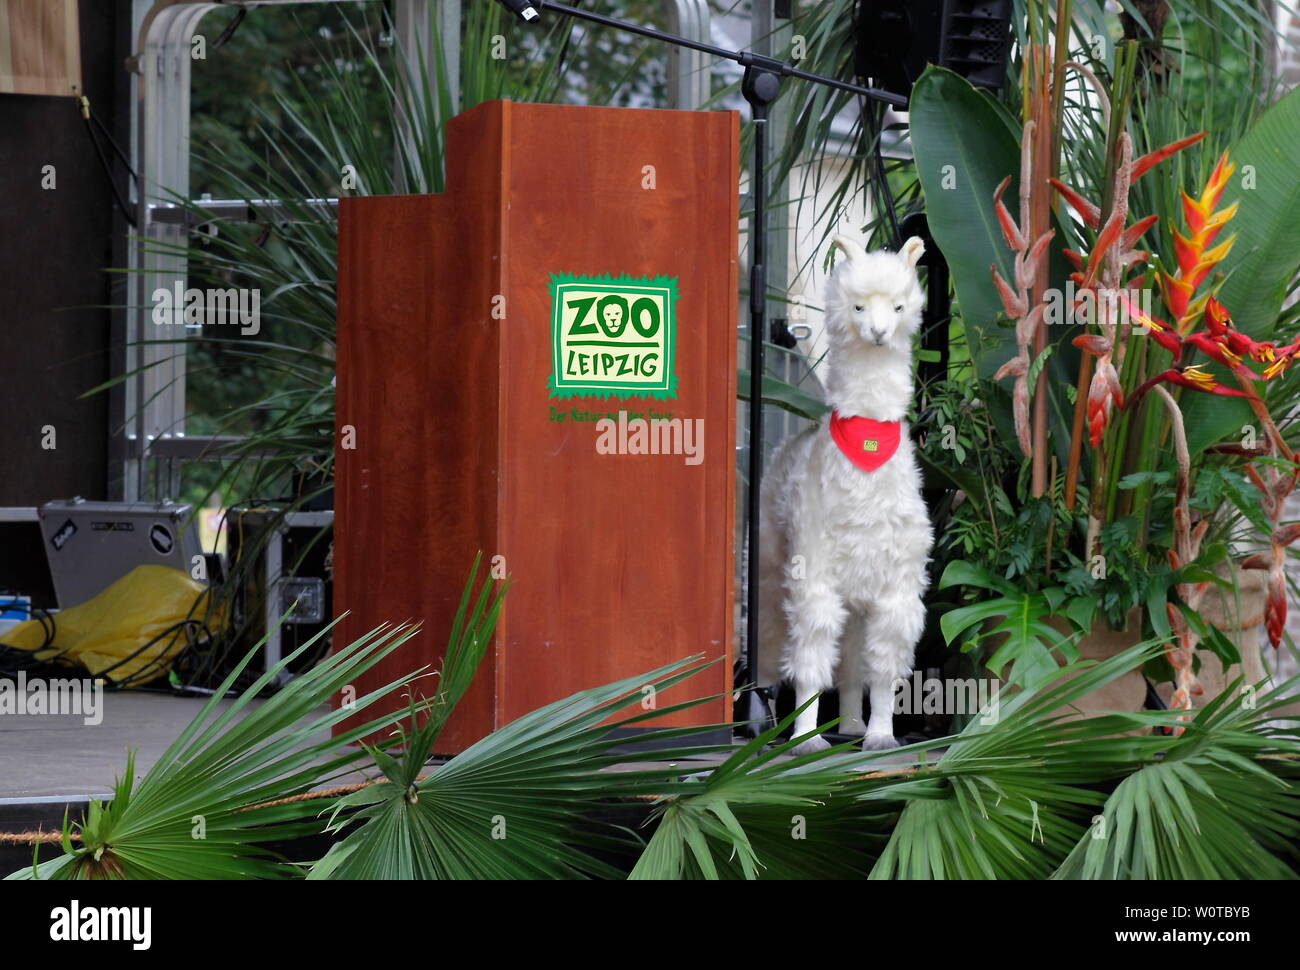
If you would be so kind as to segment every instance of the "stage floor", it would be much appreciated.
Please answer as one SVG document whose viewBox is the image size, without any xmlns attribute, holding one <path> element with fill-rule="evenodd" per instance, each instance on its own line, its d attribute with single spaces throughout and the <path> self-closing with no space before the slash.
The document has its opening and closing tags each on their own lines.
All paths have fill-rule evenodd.
<svg viewBox="0 0 1300 970">
<path fill-rule="evenodd" d="M 178 697 L 163 693 L 130 691 L 104 694 L 102 705 L 103 718 L 100 724 L 86 725 L 80 715 L 33 715 L 11 714 L 0 716 L 0 833 L 59 828 L 65 809 L 78 818 L 89 798 L 109 796 L 116 776 L 125 768 L 127 749 L 135 748 L 137 777 L 146 772 L 201 709 L 205 699 Z M 330 783 L 336 785 L 365 781 L 376 773 L 372 765 L 367 772 L 358 771 Z M 684 771 L 705 770 L 722 759 L 722 755 L 696 762 L 679 762 Z M 882 760 L 882 767 L 914 763 L 914 755 Z M 645 763 L 627 764 L 630 769 L 647 767 Z"/>
<path fill-rule="evenodd" d="M 137 749 L 136 766 L 137 777 L 149 769 L 201 709 L 207 699 L 179 697 L 163 693 L 126 691 L 104 693 L 102 723 L 87 725 L 80 715 L 8 715 L 0 717 L 0 800 L 25 799 L 81 798 L 109 794 L 116 776 L 125 768 L 127 750 Z"/>
</svg>

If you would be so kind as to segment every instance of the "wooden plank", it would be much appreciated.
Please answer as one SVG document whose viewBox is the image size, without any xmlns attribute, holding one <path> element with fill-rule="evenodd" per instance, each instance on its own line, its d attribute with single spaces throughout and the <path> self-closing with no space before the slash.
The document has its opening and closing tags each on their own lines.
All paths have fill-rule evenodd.
<svg viewBox="0 0 1300 970">
<path fill-rule="evenodd" d="M 82 91 L 77 0 L 0 0 L 0 93 L 71 96 Z"/>
<path fill-rule="evenodd" d="M 380 663 L 357 687 L 363 693 L 441 658 L 463 585 L 476 550 L 490 557 L 497 546 L 496 446 L 499 327 L 488 311 L 491 295 L 500 290 L 498 263 L 489 255 L 500 250 L 500 219 L 482 217 L 501 208 L 500 174 L 504 149 L 499 112 L 455 119 L 448 139 L 462 164 L 449 173 L 457 195 L 353 198 L 340 201 L 335 567 L 336 603 L 352 613 L 339 625 L 335 642 L 348 643 L 382 623 L 412 620 L 425 624 L 418 638 Z M 496 654 L 491 649 L 446 735 L 447 750 L 460 750 L 493 728 Z M 355 450 L 343 449 L 347 425 L 355 430 Z M 393 697 L 387 710 L 405 702 Z"/>
<path fill-rule="evenodd" d="M 488 102 L 450 123 L 446 195 L 345 199 L 340 208 L 338 387 L 338 442 L 353 428 L 357 447 L 336 451 L 335 602 L 353 612 L 340 626 L 335 642 L 347 642 L 384 621 L 421 619 L 426 631 L 357 684 L 359 694 L 439 658 L 472 555 L 501 556 L 514 581 L 495 644 L 438 748 L 451 753 L 540 704 L 699 652 L 725 660 L 677 692 L 675 698 L 729 690 L 732 629 L 737 196 L 734 187 L 739 165 L 735 113 L 651 112 Z M 677 400 L 551 400 L 550 278 L 552 272 L 678 277 Z M 691 465 L 683 455 L 599 455 L 594 425 L 550 420 L 554 411 L 650 410 L 704 423 L 703 462 Z M 728 719 L 728 705 L 722 699 L 671 723 L 711 723 Z M 655 188 L 641 188 L 646 165 L 655 166 Z"/>
<path fill-rule="evenodd" d="M 507 338 L 510 346 L 502 389 L 504 408 L 503 470 L 505 555 L 518 580 L 509 595 L 512 621 L 502 648 L 500 708 L 506 721 L 553 699 L 557 681 L 575 689 L 624 678 L 699 652 L 713 658 L 729 654 L 731 645 L 732 503 L 734 485 L 736 193 L 715 188 L 735 183 L 734 114 L 530 105 L 514 107 L 514 158 L 526 161 L 511 168 Z M 679 381 L 676 400 L 578 398 L 551 402 L 544 391 L 552 368 L 549 281 L 552 272 L 678 278 L 676 371 Z M 575 412 L 614 414 L 620 410 L 704 421 L 704 460 L 696 465 L 674 455 L 598 455 L 596 425 L 572 420 Z M 731 665 L 725 663 L 678 689 L 677 697 L 727 691 Z M 729 719 L 723 703 L 667 718 L 668 723 L 709 723 Z M 551 406 L 571 416 L 564 423 L 549 420 Z"/>
</svg>

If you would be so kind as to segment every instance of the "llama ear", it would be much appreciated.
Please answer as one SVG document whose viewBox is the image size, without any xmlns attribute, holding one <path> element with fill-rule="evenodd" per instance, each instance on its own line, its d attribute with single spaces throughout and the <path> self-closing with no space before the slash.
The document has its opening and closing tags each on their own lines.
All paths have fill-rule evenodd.
<svg viewBox="0 0 1300 970">
<path fill-rule="evenodd" d="M 862 246 L 854 240 L 846 236 L 837 234 L 833 238 L 833 245 L 841 250 L 849 260 L 854 261 L 865 259 L 866 253 Z"/>
<path fill-rule="evenodd" d="M 899 252 L 904 258 L 910 267 L 915 267 L 925 250 L 923 241 L 920 237 L 914 236 L 908 239 L 903 245 Z"/>
</svg>

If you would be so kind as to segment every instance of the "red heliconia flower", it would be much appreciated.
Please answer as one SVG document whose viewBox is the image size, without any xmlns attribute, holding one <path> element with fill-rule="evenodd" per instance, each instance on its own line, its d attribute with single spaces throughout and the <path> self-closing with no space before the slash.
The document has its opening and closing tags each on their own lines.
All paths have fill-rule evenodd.
<svg viewBox="0 0 1300 970">
<path fill-rule="evenodd" d="M 1161 161 L 1206 137 L 1207 132 L 1201 132 L 1174 142 L 1146 154 L 1133 161 L 1128 179 L 1130 184 L 1135 181 Z M 1101 225 L 1099 207 L 1085 198 L 1071 187 L 1057 179 L 1049 179 L 1050 183 L 1079 215 L 1088 227 L 1096 229 Z M 1135 236 L 1139 236 L 1151 225 L 1149 221 Z"/>
<path fill-rule="evenodd" d="M 1270 572 L 1266 604 L 1265 619 L 1266 632 L 1273 647 L 1277 648 L 1281 642 L 1286 621 L 1287 609 L 1285 574 L 1281 568 L 1272 568 Z"/>
<path fill-rule="evenodd" d="M 1271 363 L 1275 360 L 1276 348 L 1272 342 L 1257 342 L 1234 327 L 1229 313 L 1216 299 L 1208 296 L 1202 318 L 1207 333 L 1228 349 L 1234 355 L 1239 358 L 1246 358 L 1259 363 Z"/>
<path fill-rule="evenodd" d="M 1178 332 L 1186 334 L 1207 304 L 1208 296 L 1194 299 L 1195 292 L 1216 264 L 1226 256 L 1236 239 L 1235 235 L 1211 249 L 1210 244 L 1222 228 L 1236 214 L 1237 202 L 1219 211 L 1214 210 L 1235 167 L 1228 162 L 1226 152 L 1218 161 L 1198 199 L 1194 200 L 1184 192 L 1181 197 L 1184 216 L 1189 232 L 1186 237 L 1174 229 L 1174 253 L 1177 269 L 1175 273 L 1161 272 L 1160 281 L 1164 301 L 1177 321 Z"/>
<path fill-rule="evenodd" d="M 1000 368 L 994 377 L 997 381 L 1009 376 L 1016 378 L 1012 391 L 1013 413 L 1018 441 L 1026 457 L 1031 457 L 1028 375 L 1035 337 L 1041 326 L 1046 304 L 1041 301 L 1031 305 L 1035 283 L 1055 230 L 1049 229 L 1036 239 L 1030 238 L 1029 181 L 1031 170 L 1034 121 L 1026 122 L 1022 135 L 1019 222 L 1013 217 L 1001 199 L 1011 180 L 1009 175 L 997 186 L 993 198 L 994 209 L 1005 243 L 1015 254 L 1010 283 L 1001 275 L 996 264 L 990 266 L 991 276 L 1007 316 L 1015 322 L 1017 354 Z"/>
<path fill-rule="evenodd" d="M 1199 365 L 1190 365 L 1180 369 L 1171 369 L 1161 372 L 1138 387 L 1129 398 L 1130 404 L 1139 399 L 1155 384 L 1163 382 L 1215 395 L 1245 398 L 1249 396 L 1245 392 L 1219 384 L 1210 373 L 1206 371 Z"/>
<path fill-rule="evenodd" d="M 1052 178 L 1048 181 L 1061 195 L 1070 207 L 1076 211 L 1087 226 L 1094 229 L 1100 226 L 1100 208 L 1069 186 L 1057 179 Z"/>
<path fill-rule="evenodd" d="M 1273 344 L 1268 342 L 1257 342 L 1241 332 L 1236 330 L 1229 330 L 1218 339 L 1233 355 L 1239 358 L 1247 358 L 1255 362 L 1271 363 L 1275 358 L 1275 348 Z"/>
<path fill-rule="evenodd" d="M 1109 354 L 1105 354 L 1098 359 L 1097 367 L 1090 384 L 1087 402 L 1087 414 L 1091 445 L 1095 447 L 1099 446 L 1109 421 L 1113 407 L 1123 408 L 1123 397 L 1121 385 Z"/>
<path fill-rule="evenodd" d="M 1109 422 L 1112 406 L 1123 408 L 1123 393 L 1111 357 L 1113 349 L 1112 342 L 1103 335 L 1085 334 L 1074 338 L 1071 343 L 1098 359 L 1097 368 L 1090 383 L 1087 401 L 1087 413 L 1090 441 L 1094 448 L 1098 446 Z"/>
<path fill-rule="evenodd" d="M 1231 328 L 1232 324 L 1230 314 L 1215 298 L 1209 297 L 1206 303 L 1204 315 L 1204 322 L 1208 331 L 1215 336 L 1223 335 Z"/>
<path fill-rule="evenodd" d="M 1264 379 L 1269 380 L 1285 372 L 1300 349 L 1300 340 L 1296 343 L 1271 349 L 1273 359 L 1263 372 Z"/>
<path fill-rule="evenodd" d="M 1138 158 L 1134 163 L 1131 177 L 1134 181 L 1157 164 L 1182 149 L 1198 142 L 1207 136 L 1208 132 L 1201 132 L 1168 144 L 1159 149 L 1154 150 Z"/>
<path fill-rule="evenodd" d="M 1028 240 L 1001 200 L 1003 194 L 1010 183 L 1012 177 L 1007 175 L 997 187 L 993 196 L 995 212 L 1003 235 L 1009 249 L 1016 251 L 1021 251 L 1028 247 Z"/>
<path fill-rule="evenodd" d="M 1110 353 L 1112 349 L 1111 341 L 1104 336 L 1085 334 L 1073 338 L 1072 343 L 1086 352 L 1096 357 L 1100 357 Z"/>
<path fill-rule="evenodd" d="M 1206 333 L 1197 331 L 1184 337 L 1184 343 L 1191 344 L 1211 359 L 1232 369 L 1238 378 L 1261 380 L 1261 376 L 1257 374 L 1243 363 L 1243 356 L 1252 355 L 1258 345 L 1239 333 L 1229 334 L 1216 338 Z M 1238 339 L 1231 339 L 1234 334 Z"/>
<path fill-rule="evenodd" d="M 1231 367 L 1241 362 L 1241 358 L 1228 349 L 1225 343 L 1208 334 L 1201 332 L 1188 333 L 1183 339 L 1183 343 L 1191 345 L 1211 359 L 1226 366 Z"/>
<path fill-rule="evenodd" d="M 1282 547 L 1288 546 L 1300 537 L 1300 522 L 1295 522 L 1279 527 L 1272 534 L 1270 541 Z"/>
<path fill-rule="evenodd" d="M 1181 353 L 1181 339 L 1170 325 L 1146 313 L 1132 302 L 1123 292 L 1117 292 L 1117 302 L 1132 322 L 1138 326 L 1145 328 L 1157 343 L 1172 354 L 1176 361 Z"/>
</svg>

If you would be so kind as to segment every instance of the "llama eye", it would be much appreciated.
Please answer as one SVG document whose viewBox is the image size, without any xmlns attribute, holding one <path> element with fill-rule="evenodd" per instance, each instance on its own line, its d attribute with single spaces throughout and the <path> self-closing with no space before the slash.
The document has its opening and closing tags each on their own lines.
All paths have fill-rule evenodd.
<svg viewBox="0 0 1300 970">
<path fill-rule="evenodd" d="M 854 308 L 857 311 L 862 311 L 864 310 L 864 306 L 862 305 L 855 305 Z"/>
<path fill-rule="evenodd" d="M 900 304 L 901 305 L 895 305 L 894 310 L 900 313 L 903 311 L 904 307 Z"/>
</svg>

